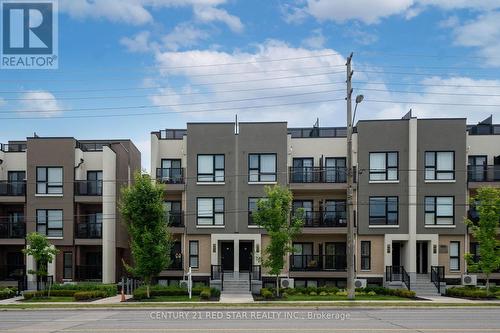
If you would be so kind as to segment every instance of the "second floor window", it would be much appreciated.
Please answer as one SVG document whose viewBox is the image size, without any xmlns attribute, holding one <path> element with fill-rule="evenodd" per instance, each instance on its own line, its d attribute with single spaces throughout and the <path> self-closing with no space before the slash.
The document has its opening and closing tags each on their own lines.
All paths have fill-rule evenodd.
<svg viewBox="0 0 500 333">
<path fill-rule="evenodd" d="M 49 237 L 63 237 L 63 210 L 55 210 L 39 209 L 36 216 L 37 230 L 38 233 L 45 235 Z"/>
<path fill-rule="evenodd" d="M 425 154 L 425 180 L 455 180 L 454 161 L 454 151 L 426 151 Z"/>
<path fill-rule="evenodd" d="M 370 197 L 369 202 L 369 225 L 398 225 L 398 197 Z"/>
<path fill-rule="evenodd" d="M 225 164 L 225 160 L 224 155 L 198 155 L 198 159 L 197 164 L 198 168 L 197 175 L 197 182 L 224 182 L 225 178 L 224 173 Z"/>
<path fill-rule="evenodd" d="M 87 174 L 87 189 L 87 193 L 93 195 L 102 195 L 102 178 L 103 174 L 102 171 L 88 171 Z"/>
<path fill-rule="evenodd" d="M 249 182 L 276 182 L 277 178 L 276 158 L 276 154 L 249 154 Z"/>
<path fill-rule="evenodd" d="M 224 226 L 224 198 L 198 198 L 197 203 L 197 225 L 204 226 Z"/>
<path fill-rule="evenodd" d="M 248 200 L 248 224 L 251 225 L 255 225 L 255 223 L 252 217 L 252 213 L 258 210 L 258 201 L 262 199 L 263 200 L 265 200 L 265 198 L 253 197 L 249 197 Z"/>
<path fill-rule="evenodd" d="M 441 197 L 429 196 L 425 198 L 425 225 L 454 225 L 454 197 Z"/>
<path fill-rule="evenodd" d="M 37 167 L 37 187 L 36 194 L 63 194 L 63 167 Z"/>
<path fill-rule="evenodd" d="M 377 152 L 369 154 L 369 172 L 371 181 L 379 181 L 398 180 L 398 152 Z"/>
</svg>

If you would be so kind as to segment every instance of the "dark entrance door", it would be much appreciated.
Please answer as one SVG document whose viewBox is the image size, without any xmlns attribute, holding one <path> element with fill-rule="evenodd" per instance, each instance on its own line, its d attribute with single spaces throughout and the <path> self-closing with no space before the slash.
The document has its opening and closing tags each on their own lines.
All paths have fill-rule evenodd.
<svg viewBox="0 0 500 333">
<path fill-rule="evenodd" d="M 428 272 L 428 246 L 427 242 L 417 242 L 417 274 L 427 274 Z"/>
<path fill-rule="evenodd" d="M 252 251 L 253 245 L 251 241 L 240 241 L 239 246 L 239 271 L 242 272 L 247 272 L 251 271 L 252 265 Z"/>
<path fill-rule="evenodd" d="M 400 243 L 393 243 L 392 246 L 392 266 L 400 266 L 401 264 L 401 259 L 400 255 L 401 245 Z"/>
<path fill-rule="evenodd" d="M 222 267 L 224 271 L 234 271 L 234 243 L 232 242 L 221 242 L 221 249 L 222 247 L 221 255 L 221 259 Z"/>
</svg>

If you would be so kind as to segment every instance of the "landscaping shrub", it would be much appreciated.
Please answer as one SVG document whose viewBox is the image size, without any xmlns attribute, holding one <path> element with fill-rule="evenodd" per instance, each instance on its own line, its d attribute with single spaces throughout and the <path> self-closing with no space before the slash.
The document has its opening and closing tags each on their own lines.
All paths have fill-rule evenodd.
<svg viewBox="0 0 500 333">
<path fill-rule="evenodd" d="M 272 299 L 273 297 L 273 292 L 267 288 L 262 288 L 260 292 L 262 297 L 265 299 Z"/>
<path fill-rule="evenodd" d="M 205 300 L 209 300 L 211 296 L 211 292 L 210 288 L 204 288 L 200 293 L 200 295 L 199 293 L 201 299 Z"/>
<path fill-rule="evenodd" d="M 211 289 L 210 287 L 210 292 L 212 297 L 217 298 L 219 298 L 221 293 L 222 292 L 218 289 L 213 287 Z"/>
<path fill-rule="evenodd" d="M 7 288 L 0 290 L 0 299 L 5 299 L 13 297 L 16 295 L 17 290 L 13 288 Z"/>
<path fill-rule="evenodd" d="M 446 290 L 446 294 L 447 296 L 456 297 L 468 298 L 479 299 L 494 297 L 493 295 L 488 296 L 485 289 L 470 287 L 454 287 Z"/>
<path fill-rule="evenodd" d="M 405 289 L 392 289 L 376 286 L 378 287 L 369 287 L 357 289 L 356 290 L 365 294 L 370 295 L 381 295 L 396 296 L 406 298 L 415 298 L 416 294 L 414 291 L 412 291 Z"/>
<path fill-rule="evenodd" d="M 83 291 L 75 292 L 73 296 L 76 301 L 80 301 L 96 299 L 103 298 L 107 297 L 107 296 L 106 292 L 97 290 L 98 291 Z"/>
<path fill-rule="evenodd" d="M 84 282 L 86 283 L 68 284 L 55 284 L 51 286 L 51 296 L 53 291 L 58 290 L 62 290 L 83 291 L 101 291 L 106 293 L 106 297 L 114 296 L 118 293 L 117 285 L 113 284 L 106 284 L 98 283 Z"/>
</svg>

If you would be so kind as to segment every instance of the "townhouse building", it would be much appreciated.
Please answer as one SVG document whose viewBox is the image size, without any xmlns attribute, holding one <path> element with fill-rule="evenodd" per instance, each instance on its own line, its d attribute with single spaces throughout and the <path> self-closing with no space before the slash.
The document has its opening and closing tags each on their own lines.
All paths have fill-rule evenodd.
<svg viewBox="0 0 500 333">
<path fill-rule="evenodd" d="M 108 283 L 115 283 L 124 273 L 121 260 L 130 258 L 128 247 L 128 237 L 118 210 L 121 186 L 131 183 L 134 171 L 140 170 L 140 152 L 130 140 L 80 140 L 70 137 L 30 137 L 23 141 L 14 141 L 0 145 L 0 281 L 8 284 L 27 274 L 28 283 L 34 281 L 34 276 L 27 273 L 34 268 L 33 258 L 25 256 L 22 252 L 26 245 L 25 234 L 37 231 L 47 236 L 53 246 L 59 250 L 53 263 L 48 265 L 48 273 L 56 282 L 69 281 L 100 281 Z"/>
<path fill-rule="evenodd" d="M 346 128 L 288 128 L 286 122 L 253 123 L 188 123 L 186 129 L 167 129 L 151 133 L 151 175 L 165 187 L 165 204 L 175 240 L 172 256 L 175 264 L 160 274 L 159 279 L 164 283 L 179 283 L 191 267 L 193 280 L 219 285 L 222 280 L 248 280 L 252 283 L 274 284 L 274 280 L 261 266 L 263 251 L 269 242 L 266 232 L 252 222 L 257 200 L 264 196 L 264 186 L 276 184 L 288 187 L 294 195 L 293 209 L 304 208 L 305 218 L 302 233 L 294 241 L 295 253 L 287 258 L 283 278 L 292 279 L 295 286 L 346 285 Z M 477 251 L 477 245 L 463 221 L 468 215 L 477 218 L 468 204 L 469 198 L 480 185 L 500 186 L 500 125 L 493 125 L 491 118 L 477 125 L 466 125 L 466 119 L 418 119 L 409 114 L 398 120 L 364 120 L 357 123 L 353 137 L 353 159 L 355 179 L 354 205 L 356 232 L 356 276 L 372 284 L 398 284 L 414 288 L 429 288 L 433 271 L 450 283 L 458 283 L 467 270 L 464 253 Z"/>
</svg>

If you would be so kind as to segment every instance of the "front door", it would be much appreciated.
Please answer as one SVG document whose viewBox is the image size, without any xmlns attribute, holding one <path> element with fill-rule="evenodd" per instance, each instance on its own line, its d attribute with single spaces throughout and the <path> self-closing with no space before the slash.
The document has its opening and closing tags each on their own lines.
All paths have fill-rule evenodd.
<svg viewBox="0 0 500 333">
<path fill-rule="evenodd" d="M 427 274 L 428 272 L 428 246 L 427 242 L 417 242 L 417 264 L 416 262 L 417 270 L 417 274 Z"/>
<path fill-rule="evenodd" d="M 399 243 L 393 243 L 392 246 L 392 266 L 400 266 L 401 264 L 401 255 L 400 251 L 401 249 L 401 244 Z"/>
<path fill-rule="evenodd" d="M 221 242 L 221 249 L 222 247 L 221 255 L 221 259 L 222 267 L 224 271 L 234 271 L 234 244 L 231 240 L 231 242 Z"/>
<path fill-rule="evenodd" d="M 252 267 L 252 253 L 253 243 L 250 241 L 240 241 L 239 246 L 239 271 L 242 272 L 247 272 L 251 271 Z"/>
</svg>

